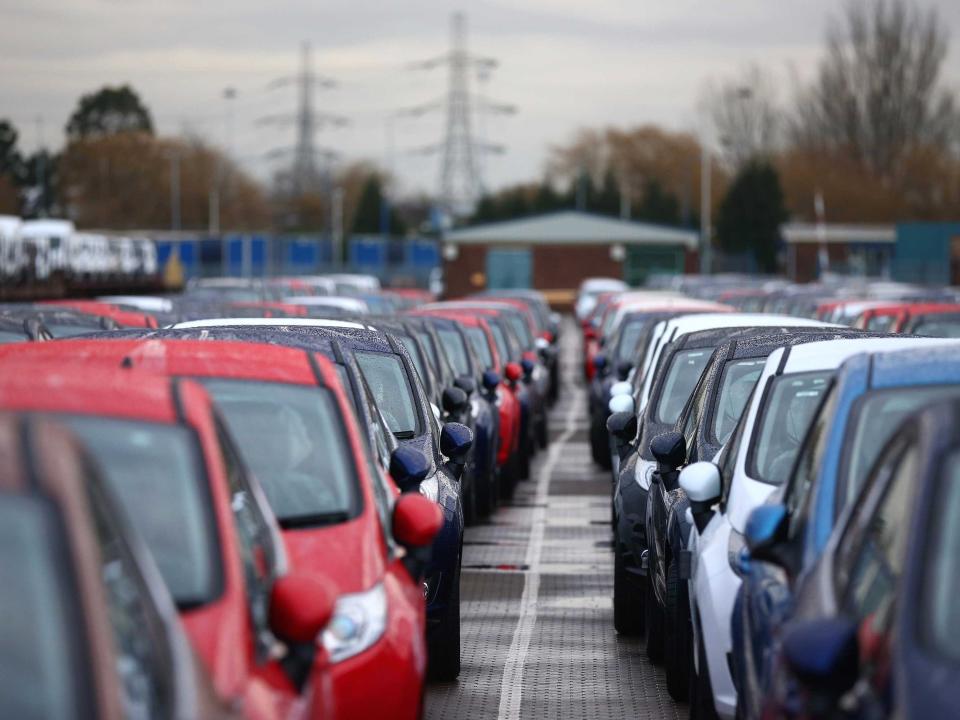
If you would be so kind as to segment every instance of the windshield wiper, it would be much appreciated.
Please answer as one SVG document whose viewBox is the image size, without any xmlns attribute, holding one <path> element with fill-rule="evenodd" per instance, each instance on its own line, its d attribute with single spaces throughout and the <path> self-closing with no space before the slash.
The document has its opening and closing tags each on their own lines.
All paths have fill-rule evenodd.
<svg viewBox="0 0 960 720">
<path fill-rule="evenodd" d="M 396 438 L 401 440 L 410 439 L 414 438 L 416 436 L 415 431 L 411 430 L 405 431 L 398 431 L 393 433 Z"/>
<path fill-rule="evenodd" d="M 346 511 L 333 511 L 331 512 L 317 513 L 278 518 L 278 522 L 282 529 L 290 529 L 329 525 L 344 522 L 350 519 L 350 514 Z"/>
</svg>

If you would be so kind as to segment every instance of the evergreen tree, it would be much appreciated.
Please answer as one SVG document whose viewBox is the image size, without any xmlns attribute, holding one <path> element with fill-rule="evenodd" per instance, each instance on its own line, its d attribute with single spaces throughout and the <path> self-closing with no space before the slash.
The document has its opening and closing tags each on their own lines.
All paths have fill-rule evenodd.
<svg viewBox="0 0 960 720">
<path fill-rule="evenodd" d="M 153 125 L 150 113 L 136 92 L 128 84 L 116 88 L 107 86 L 94 93 L 83 95 L 79 101 L 65 128 L 67 136 L 71 141 L 91 137 L 100 137 L 125 132 L 138 132 L 153 133 Z"/>
<path fill-rule="evenodd" d="M 731 253 L 752 253 L 761 272 L 773 272 L 776 268 L 776 256 L 780 237 L 779 232 L 781 224 L 788 218 L 778 174 L 772 165 L 764 161 L 755 161 L 746 165 L 734 179 L 720 206 L 717 219 L 717 237 L 720 248 Z"/>
<path fill-rule="evenodd" d="M 634 214 L 636 218 L 650 222 L 668 225 L 681 225 L 679 202 L 676 196 L 665 189 L 659 181 L 654 179 L 646 182 L 642 202 Z"/>
</svg>

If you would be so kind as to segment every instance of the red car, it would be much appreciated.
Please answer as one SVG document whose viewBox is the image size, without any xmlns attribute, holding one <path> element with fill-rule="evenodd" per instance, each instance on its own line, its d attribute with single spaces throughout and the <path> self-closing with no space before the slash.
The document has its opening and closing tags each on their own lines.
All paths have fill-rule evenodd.
<svg viewBox="0 0 960 720">
<path fill-rule="evenodd" d="M 237 717 L 214 693 L 202 665 L 192 652 L 170 597 L 148 551 L 130 527 L 99 474 L 68 430 L 48 419 L 2 413 L 0 419 L 0 561 L 5 581 L 0 591 L 0 604 L 7 622 L 0 648 L 0 664 L 5 670 L 2 715 L 12 718 L 86 717 L 113 720 L 136 716 L 180 719 Z"/>
<path fill-rule="evenodd" d="M 76 434 L 91 452 L 108 484 L 148 546 L 179 609 L 188 636 L 207 669 L 218 695 L 253 718 L 284 718 L 303 714 L 308 697 L 315 705 L 325 702 L 324 677 L 306 678 L 321 665 L 299 659 L 330 619 L 334 600 L 328 584 L 316 576 L 287 573 L 285 553 L 273 518 L 255 481 L 247 473 L 222 423 L 216 419 L 208 394 L 196 382 L 157 377 L 110 363 L 110 367 L 78 360 L 65 364 L 61 355 L 4 352 L 0 360 L 0 408 L 56 416 Z M 97 341 L 68 341 L 75 351 Z"/>
<path fill-rule="evenodd" d="M 93 300 L 51 300 L 42 302 L 42 304 L 71 309 L 84 314 L 112 318 L 120 327 L 158 328 L 156 318 L 148 314 L 119 308 L 111 304 Z"/>
<path fill-rule="evenodd" d="M 268 504 L 279 522 L 292 569 L 330 579 L 338 597 L 336 610 L 323 639 L 327 657 L 325 672 L 335 705 L 327 711 L 337 718 L 390 717 L 414 718 L 420 715 L 427 656 L 424 595 L 416 561 L 409 555 L 430 544 L 442 521 L 437 505 L 415 493 L 395 500 L 395 484 L 380 472 L 361 435 L 333 365 L 322 356 L 287 347 L 245 342 L 152 339 L 130 340 L 71 341 L 60 344 L 60 357 L 70 357 L 72 362 L 120 365 L 173 377 L 190 378 L 204 385 L 214 400 L 243 459 L 261 481 Z M 390 471 L 416 473 L 417 451 L 407 447 L 395 452 Z M 430 463 L 420 456 L 422 471 L 425 476 Z"/>
<path fill-rule="evenodd" d="M 948 303 L 928 303 L 906 302 L 888 304 L 867 309 L 858 316 L 854 327 L 875 331 L 884 331 L 938 337 L 960 337 L 960 304 Z"/>
</svg>

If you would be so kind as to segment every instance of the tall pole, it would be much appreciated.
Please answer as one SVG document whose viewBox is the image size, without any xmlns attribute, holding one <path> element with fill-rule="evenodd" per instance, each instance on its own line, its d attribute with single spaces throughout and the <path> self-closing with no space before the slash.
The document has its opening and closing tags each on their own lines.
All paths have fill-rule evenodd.
<svg viewBox="0 0 960 720">
<path fill-rule="evenodd" d="M 343 229 L 343 205 L 344 193 L 343 189 L 339 187 L 335 187 L 332 194 L 332 210 L 331 217 L 333 249 L 334 260 L 338 268 L 342 268 L 345 264 L 346 260 L 346 255 L 344 246 Z"/>
<path fill-rule="evenodd" d="M 180 231 L 181 227 L 181 203 L 180 180 L 180 156 L 178 148 L 171 148 L 168 155 L 170 162 L 170 195 L 171 217 L 171 230 L 176 231 Z"/>
<path fill-rule="evenodd" d="M 700 249 L 700 274 L 709 274 L 712 265 L 711 248 L 711 186 L 712 174 L 710 152 L 705 138 L 701 139 L 701 226 Z"/>
<path fill-rule="evenodd" d="M 44 137 L 44 121 L 42 115 L 37 115 L 35 119 L 36 124 L 37 142 L 38 147 L 36 165 L 37 180 L 39 189 L 38 208 L 38 213 L 40 217 L 45 217 L 47 213 L 46 170 L 46 155 Z"/>
</svg>

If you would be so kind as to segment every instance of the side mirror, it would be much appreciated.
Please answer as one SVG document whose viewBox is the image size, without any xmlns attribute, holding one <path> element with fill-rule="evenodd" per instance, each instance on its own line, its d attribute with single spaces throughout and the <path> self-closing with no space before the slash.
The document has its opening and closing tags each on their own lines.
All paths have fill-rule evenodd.
<svg viewBox="0 0 960 720">
<path fill-rule="evenodd" d="M 535 345 L 538 351 L 543 351 L 548 350 L 551 344 L 549 339 L 541 336 L 535 340 Z"/>
<path fill-rule="evenodd" d="M 650 447 L 651 452 L 661 467 L 673 471 L 680 467 L 685 461 L 687 452 L 685 439 L 681 432 L 669 431 L 656 436 L 651 442 Z"/>
<path fill-rule="evenodd" d="M 620 381 L 624 381 L 628 378 L 630 373 L 633 368 L 633 364 L 628 361 L 621 361 L 617 366 L 617 376 Z"/>
<path fill-rule="evenodd" d="M 859 674 L 859 658 L 858 625 L 850 619 L 842 616 L 790 622 L 784 630 L 783 649 L 787 665 L 796 678 L 814 694 L 826 699 L 836 699 L 854 686 Z"/>
<path fill-rule="evenodd" d="M 690 502 L 692 516 L 698 531 L 702 533 L 713 514 L 711 507 L 719 498 L 721 494 L 721 478 L 719 469 L 715 464 L 705 461 L 700 461 L 687 466 L 679 474 L 679 485 L 685 492 Z"/>
<path fill-rule="evenodd" d="M 430 461 L 424 453 L 407 445 L 401 445 L 394 450 L 390 459 L 389 473 L 401 492 L 408 492 L 416 489 L 422 480 L 426 478 L 430 471 Z"/>
<path fill-rule="evenodd" d="M 473 443 L 473 432 L 467 427 L 459 423 L 451 422 L 443 425 L 440 437 L 440 450 L 443 455 L 454 460 L 461 460 L 469 451 Z"/>
<path fill-rule="evenodd" d="M 458 388 L 462 390 L 468 395 L 472 394 L 476 389 L 476 381 L 471 377 L 465 375 L 461 375 L 454 380 L 454 385 Z"/>
<path fill-rule="evenodd" d="M 603 372 L 606 368 L 607 362 L 605 355 L 601 354 L 597 354 L 593 360 L 594 367 L 597 373 L 603 374 Z"/>
<path fill-rule="evenodd" d="M 466 407 L 469 401 L 467 394 L 464 390 L 459 387 L 449 387 L 444 390 L 442 396 L 442 402 L 443 410 L 449 414 L 456 414 L 462 412 Z"/>
<path fill-rule="evenodd" d="M 610 396 L 613 397 L 621 395 L 632 395 L 632 386 L 629 382 L 621 381 L 612 385 L 610 389 Z"/>
<path fill-rule="evenodd" d="M 441 528 L 443 523 L 443 515 L 436 503 L 417 493 L 409 493 L 398 498 L 394 507 L 392 521 L 392 534 L 399 544 L 409 549 L 426 547 L 430 545 Z"/>
<path fill-rule="evenodd" d="M 271 592 L 269 615 L 271 629 L 279 638 L 293 643 L 304 644 L 314 643 L 332 617 L 335 608 L 336 598 L 335 593 L 329 582 L 315 575 L 292 571 L 274 581 Z"/>
<path fill-rule="evenodd" d="M 508 381 L 514 383 L 520 380 L 523 374 L 523 370 L 519 364 L 515 362 L 509 362 L 505 367 L 505 375 Z"/>
<path fill-rule="evenodd" d="M 491 392 L 495 391 L 501 382 L 501 378 L 500 374 L 493 370 L 486 370 L 482 376 L 482 384 L 485 389 Z"/>
<path fill-rule="evenodd" d="M 524 377 L 527 381 L 531 379 L 535 368 L 535 364 L 531 359 L 525 358 L 521 360 L 520 366 L 523 371 Z"/>
<path fill-rule="evenodd" d="M 787 535 L 789 515 L 784 504 L 770 504 L 757 507 L 749 514 L 744 530 L 745 542 L 752 558 L 758 560 L 767 561 L 786 568 L 788 564 L 787 559 L 783 551 L 783 542 Z"/>
<path fill-rule="evenodd" d="M 635 404 L 632 395 L 614 395 L 610 400 L 608 404 L 608 408 L 611 414 L 614 414 L 624 412 L 634 414 Z"/>
<path fill-rule="evenodd" d="M 618 412 L 610 416 L 607 420 L 606 426 L 609 433 L 615 437 L 621 442 L 627 442 L 636 435 L 638 423 L 636 414 L 629 412 Z"/>
</svg>

